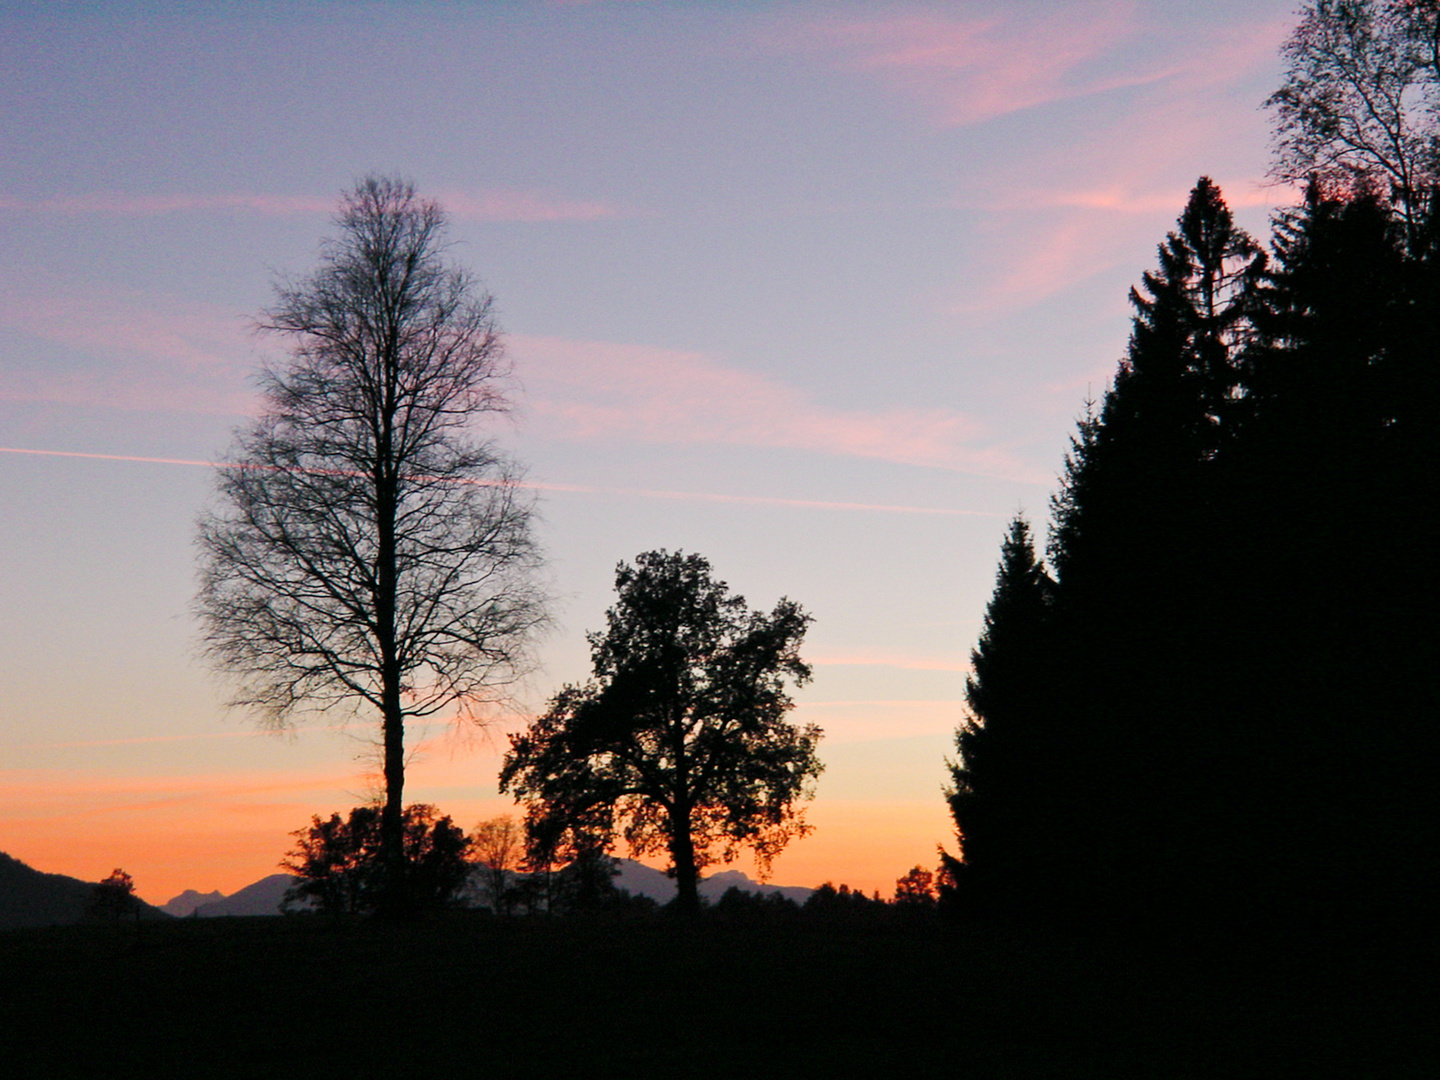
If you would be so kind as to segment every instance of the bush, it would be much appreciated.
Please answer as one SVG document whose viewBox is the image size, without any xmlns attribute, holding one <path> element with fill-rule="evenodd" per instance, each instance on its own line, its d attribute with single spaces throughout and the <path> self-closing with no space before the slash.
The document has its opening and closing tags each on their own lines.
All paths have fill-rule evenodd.
<svg viewBox="0 0 1440 1080">
<path fill-rule="evenodd" d="M 282 866 L 301 879 L 287 892 L 284 903 L 287 911 L 312 907 L 336 917 L 372 913 L 391 897 L 395 907 L 411 912 L 431 911 L 453 905 L 467 882 L 471 868 L 468 858 L 471 843 L 463 831 L 430 805 L 416 804 L 404 809 L 404 872 L 400 882 L 391 882 L 381 858 L 379 806 L 353 808 L 347 821 L 335 814 L 325 821 L 313 816 L 311 827 L 293 832 L 297 845 Z"/>
</svg>

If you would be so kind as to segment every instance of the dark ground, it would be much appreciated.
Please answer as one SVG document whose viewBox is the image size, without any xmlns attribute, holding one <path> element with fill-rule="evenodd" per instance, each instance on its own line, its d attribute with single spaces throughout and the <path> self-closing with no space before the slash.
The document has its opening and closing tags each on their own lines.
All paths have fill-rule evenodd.
<svg viewBox="0 0 1440 1080">
<path fill-rule="evenodd" d="M 1433 955 L 1405 956 L 1385 946 L 1251 950 L 1245 961 L 1217 946 L 1189 952 L 1028 933 L 1014 927 L 952 928 L 929 920 L 826 923 L 795 918 L 765 923 L 678 923 L 664 916 L 498 921 L 464 916 L 397 928 L 373 924 L 338 928 L 312 917 L 183 920 L 139 926 L 85 926 L 0 932 L 0 1072 L 10 1076 L 297 1077 L 460 1076 L 650 1076 L 1376 1077 L 1437 1075 L 1428 990 Z"/>
</svg>

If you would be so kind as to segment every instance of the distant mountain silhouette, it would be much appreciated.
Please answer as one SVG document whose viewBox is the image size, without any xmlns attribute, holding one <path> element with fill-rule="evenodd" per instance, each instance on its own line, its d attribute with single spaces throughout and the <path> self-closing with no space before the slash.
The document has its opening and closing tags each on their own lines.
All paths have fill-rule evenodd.
<svg viewBox="0 0 1440 1080">
<path fill-rule="evenodd" d="M 224 900 L 226 895 L 218 890 L 203 894 L 191 889 L 187 890 L 159 907 L 163 911 L 175 917 L 185 917 L 191 915 L 199 906 Z"/>
<path fill-rule="evenodd" d="M 728 889 L 735 887 L 745 891 L 763 895 L 778 893 L 798 903 L 803 903 L 815 890 L 798 886 L 776 886 L 755 882 L 740 870 L 724 870 L 704 877 L 699 884 L 700 897 L 711 903 L 716 902 Z M 646 896 L 664 905 L 674 899 L 677 889 L 675 881 L 659 871 L 630 859 L 620 859 L 619 864 L 620 873 L 614 880 L 616 886 L 634 895 Z"/>
<path fill-rule="evenodd" d="M 215 901 L 198 905 L 194 911 L 194 916 L 202 918 L 232 916 L 265 916 L 281 914 L 280 907 L 285 893 L 297 879 L 290 875 L 281 873 L 268 876 L 228 896 Z"/>
<path fill-rule="evenodd" d="M 94 885 L 68 876 L 41 872 L 6 854 L 0 852 L 0 929 L 74 924 L 83 919 Z M 146 919 L 167 918 L 167 913 L 141 901 L 141 917 Z"/>
<path fill-rule="evenodd" d="M 281 914 L 280 906 L 286 891 L 297 880 L 288 874 L 274 874 L 252 884 L 227 897 L 217 893 L 205 895 L 189 890 L 167 903 L 162 909 L 174 915 L 190 915 L 201 918 L 232 916 L 265 916 Z M 699 889 L 700 895 L 710 903 L 716 902 L 731 886 L 762 895 L 777 893 L 802 904 L 815 890 L 798 886 L 775 886 L 756 882 L 741 871 L 729 870 L 715 873 L 703 879 Z M 677 888 L 675 882 L 660 871 L 628 859 L 621 859 L 615 885 L 633 895 L 649 897 L 664 905 L 675 898 Z M 477 902 L 482 890 L 477 886 L 471 890 Z"/>
</svg>

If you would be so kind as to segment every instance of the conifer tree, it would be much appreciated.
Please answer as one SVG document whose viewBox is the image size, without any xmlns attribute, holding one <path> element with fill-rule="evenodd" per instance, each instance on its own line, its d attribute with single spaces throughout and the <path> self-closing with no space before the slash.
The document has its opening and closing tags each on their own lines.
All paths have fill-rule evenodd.
<svg viewBox="0 0 1440 1080">
<path fill-rule="evenodd" d="M 1216 797 L 1196 765 L 1213 766 L 1225 753 L 1223 728 L 1194 689 L 1210 680 L 1223 633 L 1211 571 L 1232 525 L 1215 490 L 1216 463 L 1240 428 L 1248 406 L 1240 382 L 1239 351 L 1251 335 L 1253 296 L 1266 259 L 1254 241 L 1236 226 L 1215 184 L 1201 177 L 1152 270 L 1130 294 L 1135 313 L 1128 352 L 1102 405 L 1082 419 L 1053 508 L 1050 556 L 1058 577 L 1054 605 L 1055 679 L 1063 687 L 1051 725 L 1057 756 L 1068 764 L 1051 793 L 1056 825 L 1074 836 L 1057 855 L 1056 870 L 1076 904 L 1122 919 L 1126 908 L 1149 909 L 1196 890 L 1194 861 L 1186 855 L 1202 842 L 1196 811 Z"/>
<path fill-rule="evenodd" d="M 1048 619 L 1052 581 L 1035 555 L 1030 526 L 1021 515 L 1013 519 L 1004 542 L 993 596 L 987 608 L 982 635 L 971 655 L 972 672 L 966 681 L 967 716 L 956 735 L 958 761 L 948 763 L 953 785 L 948 794 L 968 890 L 980 892 L 980 903 L 1020 899 L 1025 893 L 1018 880 L 1028 868 L 1048 865 L 1045 848 L 1054 838 L 1039 824 L 1044 820 L 1046 780 L 1055 763 L 1048 759 L 1051 710 L 1047 701 Z"/>
</svg>

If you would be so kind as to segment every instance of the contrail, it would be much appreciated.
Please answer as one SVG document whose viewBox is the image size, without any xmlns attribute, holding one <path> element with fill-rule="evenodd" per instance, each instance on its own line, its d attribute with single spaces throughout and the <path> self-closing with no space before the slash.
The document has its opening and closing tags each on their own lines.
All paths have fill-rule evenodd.
<svg viewBox="0 0 1440 1080">
<path fill-rule="evenodd" d="M 772 497 L 541 482 L 518 481 L 511 482 L 514 487 L 545 492 L 768 506 L 807 509 L 916 515 L 961 516 L 1001 518 L 1008 516 L 998 512 L 938 507 L 928 507 Z M 0 453 L 227 469 L 260 468 L 265 467 L 232 462 L 4 447 L 0 447 Z M 476 480 L 464 482 L 497 487 L 497 481 Z"/>
</svg>

